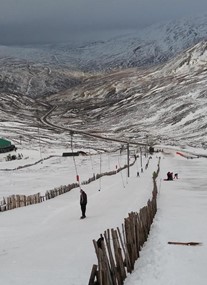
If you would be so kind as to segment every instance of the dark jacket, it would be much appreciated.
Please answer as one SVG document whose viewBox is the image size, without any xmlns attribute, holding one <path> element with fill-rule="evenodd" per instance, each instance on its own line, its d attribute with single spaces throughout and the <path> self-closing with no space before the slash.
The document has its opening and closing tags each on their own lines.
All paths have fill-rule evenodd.
<svg viewBox="0 0 207 285">
<path fill-rule="evenodd" d="M 85 204 L 86 206 L 87 202 L 87 195 L 82 189 L 81 191 L 80 200 L 80 204 Z"/>
</svg>

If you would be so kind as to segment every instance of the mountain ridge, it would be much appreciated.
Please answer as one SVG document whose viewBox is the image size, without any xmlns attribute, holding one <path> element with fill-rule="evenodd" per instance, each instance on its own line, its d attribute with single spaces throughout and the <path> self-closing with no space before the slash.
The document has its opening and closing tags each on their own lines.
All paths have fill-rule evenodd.
<svg viewBox="0 0 207 285">
<path fill-rule="evenodd" d="M 180 33 L 177 42 L 176 55 L 157 63 L 151 58 L 147 48 L 145 52 L 149 55 L 148 62 L 154 62 L 148 66 L 119 65 L 119 57 L 123 57 L 120 51 L 123 47 L 117 50 L 116 56 L 105 60 L 111 63 L 115 60 L 116 65 L 110 65 L 110 69 L 98 71 L 91 70 L 87 72 L 77 68 L 68 68 L 67 64 L 58 63 L 59 55 L 56 54 L 56 65 L 35 63 L 27 61 L 1 58 L 2 63 L 0 70 L 1 106 L 1 126 L 2 134 L 10 134 L 16 141 L 23 129 L 18 126 L 23 123 L 25 132 L 24 136 L 27 143 L 32 139 L 36 138 L 36 144 L 39 130 L 42 135 L 42 143 L 48 144 L 48 142 L 56 144 L 56 138 L 61 141 L 63 145 L 68 145 L 68 137 L 69 129 L 77 130 L 101 135 L 110 138 L 123 139 L 127 141 L 157 144 L 164 144 L 207 148 L 206 138 L 207 94 L 206 87 L 207 81 L 206 77 L 207 71 L 206 67 L 207 59 L 207 42 L 204 38 L 207 32 L 203 28 L 195 39 L 193 32 L 185 34 L 191 39 L 188 44 L 195 40 L 195 44 L 184 50 L 179 51 L 178 47 L 181 39 L 185 38 Z M 78 134 L 80 146 L 86 139 L 88 144 L 94 147 L 100 147 L 100 142 L 95 142 L 92 138 L 84 138 Z M 174 28 L 165 47 L 167 51 L 179 29 Z M 130 49 L 126 49 L 125 57 L 136 47 L 135 53 L 142 54 L 144 47 L 140 50 L 136 42 Z M 207 17 L 200 20 L 199 27 L 204 27 L 207 22 Z M 51 125 L 47 125 L 41 118 L 47 114 Z M 9 122 L 15 122 L 17 129 L 11 128 Z M 90 67 L 91 61 L 86 57 L 86 62 Z M 154 58 L 159 59 L 159 51 Z M 202 34 L 203 39 L 196 43 Z M 130 46 L 130 42 L 125 42 L 126 46 Z M 62 129 L 66 126 L 68 127 L 68 131 Z M 153 40 L 148 32 L 147 37 Z M 186 44 L 184 40 L 181 48 Z M 106 143 L 102 142 L 101 148 Z M 92 49 L 98 45 L 94 44 Z"/>
</svg>

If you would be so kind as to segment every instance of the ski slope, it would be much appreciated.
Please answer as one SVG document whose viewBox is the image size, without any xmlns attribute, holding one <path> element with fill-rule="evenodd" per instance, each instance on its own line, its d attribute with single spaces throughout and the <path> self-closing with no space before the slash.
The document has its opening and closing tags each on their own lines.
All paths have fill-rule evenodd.
<svg viewBox="0 0 207 285">
<path fill-rule="evenodd" d="M 137 177 L 137 172 L 140 168 L 141 159 L 130 168 L 130 178 L 127 177 L 127 169 L 113 176 L 108 176 L 82 187 L 88 196 L 86 219 L 80 221 L 79 188 L 75 189 L 65 194 L 39 204 L 0 213 L 0 265 L 1 284 L 11 285 L 43 285 L 47 284 L 54 285 L 84 285 L 88 283 L 92 265 L 97 263 L 95 252 L 92 241 L 99 238 L 99 235 L 109 228 L 119 227 L 130 211 L 137 211 L 146 204 L 151 195 L 152 187 L 152 172 L 157 169 L 158 156 L 161 156 L 161 170 L 157 181 L 159 190 L 158 199 L 158 210 L 147 242 L 142 249 L 140 258 L 136 264 L 135 271 L 126 279 L 125 284 L 129 285 L 180 284 L 194 284 L 205 285 L 207 274 L 205 267 L 205 261 L 207 257 L 205 217 L 207 193 L 205 171 L 207 163 L 206 158 L 187 159 L 177 155 L 174 150 L 167 153 L 154 154 L 147 169 Z M 47 188 L 63 185 L 75 176 L 74 166 L 68 159 L 64 160 L 60 156 L 50 160 L 45 161 L 41 164 L 20 170 L 6 171 L 0 170 L 1 188 L 4 197 L 6 193 L 21 194 L 30 193 L 37 190 L 44 192 Z M 93 171 L 90 157 L 77 158 L 77 168 L 81 178 L 91 176 L 90 172 L 100 172 L 100 154 L 93 161 Z M 127 156 L 113 155 L 109 158 L 107 154 L 102 157 L 102 169 L 114 168 L 118 165 L 126 164 L 126 157 Z M 197 241 L 202 242 L 201 246 L 191 247 L 168 245 L 168 241 Z M 168 171 L 179 172 L 179 179 L 171 182 L 163 181 Z M 18 161 L 4 162 L 1 156 L 0 165 L 2 170 L 7 162 L 8 168 L 14 168 Z M 28 160 L 37 160 L 39 153 L 27 152 Z M 143 157 L 143 167 L 147 161 Z"/>
</svg>

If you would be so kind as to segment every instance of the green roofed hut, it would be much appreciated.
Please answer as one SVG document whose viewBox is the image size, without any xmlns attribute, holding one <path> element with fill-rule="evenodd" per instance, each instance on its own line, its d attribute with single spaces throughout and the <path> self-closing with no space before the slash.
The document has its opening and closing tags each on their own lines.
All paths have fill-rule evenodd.
<svg viewBox="0 0 207 285">
<path fill-rule="evenodd" d="M 0 153 L 10 152 L 11 151 L 16 150 L 15 144 L 14 146 L 9 140 L 8 140 L 1 138 L 0 139 Z"/>
</svg>

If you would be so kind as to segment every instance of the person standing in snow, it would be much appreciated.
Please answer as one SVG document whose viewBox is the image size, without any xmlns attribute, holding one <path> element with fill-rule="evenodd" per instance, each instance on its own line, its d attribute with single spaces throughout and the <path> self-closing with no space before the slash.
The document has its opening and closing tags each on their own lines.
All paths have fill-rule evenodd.
<svg viewBox="0 0 207 285">
<path fill-rule="evenodd" d="M 168 172 L 167 175 L 167 180 L 173 180 L 173 173 L 172 172 Z"/>
<path fill-rule="evenodd" d="M 80 193 L 80 203 L 82 215 L 81 218 L 82 219 L 86 218 L 85 214 L 86 212 L 87 199 L 87 195 L 81 188 Z"/>
</svg>

